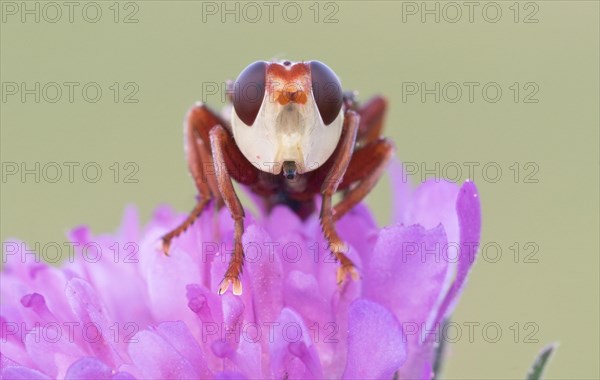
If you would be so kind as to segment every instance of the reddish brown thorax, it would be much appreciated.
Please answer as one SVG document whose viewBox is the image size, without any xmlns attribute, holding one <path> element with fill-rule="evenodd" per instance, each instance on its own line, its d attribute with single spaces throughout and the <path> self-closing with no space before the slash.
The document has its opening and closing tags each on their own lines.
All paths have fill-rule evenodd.
<svg viewBox="0 0 600 380">
<path fill-rule="evenodd" d="M 301 104 L 305 104 L 310 93 L 311 89 L 311 81 L 310 68 L 309 64 L 303 62 L 295 63 L 288 61 L 281 63 L 273 62 L 267 64 L 266 73 L 266 84 L 267 92 L 272 100 L 277 102 L 283 106 L 291 102 Z"/>
</svg>

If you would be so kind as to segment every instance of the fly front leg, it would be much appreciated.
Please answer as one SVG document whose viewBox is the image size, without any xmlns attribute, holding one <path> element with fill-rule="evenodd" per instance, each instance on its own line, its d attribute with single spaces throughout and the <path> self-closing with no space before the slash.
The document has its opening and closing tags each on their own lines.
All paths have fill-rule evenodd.
<svg viewBox="0 0 600 380">
<path fill-rule="evenodd" d="M 347 257 L 348 247 L 339 236 L 335 228 L 332 204 L 332 198 L 336 191 L 347 169 L 351 159 L 356 139 L 359 123 L 359 117 L 354 111 L 347 111 L 345 119 L 345 124 L 339 146 L 334 153 L 334 159 L 333 164 L 325 179 L 321 188 L 322 200 L 320 219 L 323 232 L 330 245 L 331 252 L 340 264 L 337 274 L 337 281 L 340 285 L 349 274 L 356 281 L 359 277 L 353 262 Z"/>
<path fill-rule="evenodd" d="M 232 161 L 232 157 L 227 157 L 228 149 L 236 145 L 229 133 L 222 126 L 217 126 L 210 131 L 210 140 L 218 188 L 226 206 L 229 210 L 234 221 L 234 253 L 218 290 L 218 294 L 224 294 L 231 284 L 232 286 L 234 295 L 242 295 L 242 285 L 240 279 L 243 270 L 244 260 L 244 255 L 242 243 L 242 237 L 244 230 L 244 211 L 240 201 L 236 194 L 228 168 L 228 163 Z"/>
<path fill-rule="evenodd" d="M 194 181 L 198 192 L 197 203 L 193 209 L 182 223 L 162 237 L 162 250 L 165 255 L 168 255 L 172 240 L 180 235 L 188 229 L 200 215 L 211 200 L 215 199 L 218 206 L 221 201 L 214 175 L 205 169 L 213 166 L 208 135 L 210 130 L 216 125 L 221 123 L 220 118 L 212 111 L 203 104 L 197 104 L 188 113 L 184 127 L 186 159 L 188 164 L 189 171 Z"/>
</svg>

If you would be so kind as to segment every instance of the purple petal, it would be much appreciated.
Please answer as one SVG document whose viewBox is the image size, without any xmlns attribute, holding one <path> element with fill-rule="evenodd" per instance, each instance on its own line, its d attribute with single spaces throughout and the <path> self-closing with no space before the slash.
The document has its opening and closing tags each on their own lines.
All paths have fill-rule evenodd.
<svg viewBox="0 0 600 380">
<path fill-rule="evenodd" d="M 126 372 L 121 371 L 116 373 L 112 376 L 111 380 L 136 380 L 134 376 L 127 372 Z"/>
<path fill-rule="evenodd" d="M 12 366 L 19 366 L 19 363 L 12 360 L 5 355 L 0 352 L 0 369 L 3 369 Z M 0 337 L 1 338 L 3 343 L 7 343 L 6 342 L 3 338 Z"/>
<path fill-rule="evenodd" d="M 406 227 L 397 225 L 382 230 L 374 250 L 373 256 L 368 265 L 363 282 L 363 291 L 366 298 L 376 301 L 393 311 L 403 324 L 410 324 L 414 328 L 420 329 L 435 305 L 442 289 L 448 263 L 443 257 L 443 250 L 447 243 L 444 228 L 440 225 L 433 229 L 429 230 L 417 225 Z"/>
<path fill-rule="evenodd" d="M 435 339 L 430 339 L 419 345 L 411 345 L 408 349 L 409 356 L 398 372 L 398 379 L 417 379 L 428 380 L 432 379 L 434 373 L 432 364 L 434 360 L 435 350 Z M 434 331 L 432 328 L 430 331 Z"/>
<path fill-rule="evenodd" d="M 269 336 L 269 349 L 271 357 L 271 370 L 274 377 L 278 378 L 282 378 L 286 376 L 289 378 L 304 378 L 319 379 L 323 377 L 321 365 L 316 349 L 311 340 L 311 336 L 300 316 L 288 308 L 284 308 L 276 322 L 272 326 L 272 331 L 267 331 L 274 334 Z"/>
<path fill-rule="evenodd" d="M 99 360 L 91 357 L 87 357 L 78 360 L 71 365 L 66 372 L 65 379 L 100 380 L 109 380 L 112 376 L 112 369 Z"/>
<path fill-rule="evenodd" d="M 300 230 L 302 227 L 302 222 L 299 218 L 289 207 L 283 206 L 275 206 L 266 222 L 266 229 L 270 236 L 275 236 L 275 237 L 284 235 L 294 230 Z"/>
<path fill-rule="evenodd" d="M 235 350 L 240 340 L 241 329 L 239 328 L 244 319 L 245 305 L 239 297 L 229 293 L 227 293 L 222 296 L 223 323 L 222 327 L 225 337 L 224 341 L 228 343 L 232 350 Z"/>
<path fill-rule="evenodd" d="M 253 298 L 255 313 L 258 321 L 273 321 L 279 314 L 283 306 L 283 295 L 281 291 L 283 280 L 283 270 L 280 258 L 272 252 L 268 244 L 273 241 L 269 235 L 261 228 L 251 224 L 247 229 L 243 236 L 243 242 L 246 252 L 246 266 L 251 278 L 251 290 L 253 294 L 259 294 L 262 296 Z"/>
<path fill-rule="evenodd" d="M 175 214 L 173 208 L 169 205 L 164 204 L 159 206 L 154 209 L 153 214 L 150 225 L 155 224 L 165 225 L 166 224 L 172 224 L 174 220 Z"/>
<path fill-rule="evenodd" d="M 294 305 L 297 312 L 306 320 L 308 325 L 311 326 L 315 323 L 319 325 L 323 325 L 329 321 L 331 317 L 331 309 L 327 299 L 321 294 L 321 290 L 319 284 L 313 275 L 294 270 L 288 274 L 283 290 L 285 300 L 287 305 Z"/>
<path fill-rule="evenodd" d="M 149 379 L 195 379 L 200 376 L 194 369 L 193 365 L 185 358 L 172 346 L 158 334 L 150 331 L 144 330 L 134 336 L 135 342 L 129 345 L 129 353 L 132 361 L 140 375 L 139 377 Z"/>
<path fill-rule="evenodd" d="M 91 236 L 91 232 L 89 227 L 85 225 L 80 225 L 75 227 L 68 233 L 68 237 L 69 237 L 71 241 L 78 244 L 78 246 L 83 246 L 92 240 Z"/>
<path fill-rule="evenodd" d="M 143 267 L 143 274 L 146 278 L 150 304 L 146 305 L 158 320 L 177 320 L 181 319 L 192 324 L 194 315 L 189 312 L 186 295 L 186 285 L 199 282 L 202 278 L 198 264 L 193 257 L 199 257 L 201 248 L 189 243 L 189 235 L 184 239 L 180 239 L 177 245 L 174 242 L 169 257 L 151 248 L 156 245 L 155 238 L 149 238 L 141 244 L 142 252 L 147 252 L 147 255 L 141 255 L 140 262 Z"/>
<path fill-rule="evenodd" d="M 163 322 L 156 328 L 156 332 L 190 363 L 191 363 L 198 374 L 203 378 L 210 378 L 212 375 L 211 371 L 208 369 L 205 356 L 200 347 L 195 340 L 187 326 L 181 321 L 175 321 L 173 322 Z"/>
<path fill-rule="evenodd" d="M 134 242 L 139 240 L 139 216 L 137 208 L 133 205 L 128 205 L 125 209 L 122 219 L 121 225 L 119 228 L 120 237 L 122 241 L 127 242 Z"/>
<path fill-rule="evenodd" d="M 228 210 L 211 204 L 190 229 L 173 241 L 169 258 L 159 252 L 160 237 L 187 216 L 165 208 L 157 210 L 153 219 L 141 230 L 136 209 L 127 207 L 120 227 L 115 234 L 93 235 L 85 225 L 72 230 L 70 238 L 81 245 L 96 242 L 106 254 L 93 265 L 80 255 L 61 269 L 35 261 L 32 253 L 21 263 L 22 256 L 9 245 L 0 291 L 1 369 L 2 378 L 71 378 L 118 379 L 149 378 L 335 378 L 372 377 L 429 378 L 434 349 L 431 340 L 423 341 L 403 324 L 412 323 L 421 331 L 426 324 L 441 320 L 453 310 L 473 261 L 465 257 L 479 239 L 481 219 L 475 186 L 467 182 L 459 192 L 454 184 L 426 182 L 412 193 L 398 162 L 392 164 L 394 192 L 400 199 L 393 212 L 403 224 L 379 231 L 366 205 L 359 204 L 337 223 L 337 231 L 350 248 L 349 256 L 356 264 L 363 279 L 336 285 L 337 262 L 328 263 L 329 251 L 316 213 L 301 221 L 288 207 L 280 206 L 256 220 L 248 213 L 243 240 L 247 260 L 242 277 L 244 291 L 241 297 L 215 294 L 231 257 L 233 222 Z M 49 325 L 62 325 L 75 322 L 74 330 L 53 341 Z M 450 264 L 442 254 L 447 242 L 455 243 L 461 260 Z M 124 262 L 124 255 L 130 252 L 123 246 L 130 241 L 139 247 L 135 261 Z M 114 243 L 119 242 L 120 260 L 114 260 Z M 205 243 L 212 244 L 218 250 L 206 250 Z M 295 248 L 301 257 L 292 261 Z M 270 243 L 278 243 L 273 256 Z M 294 244 L 287 252 L 282 247 Z"/>
<path fill-rule="evenodd" d="M 406 209 L 404 217 L 404 225 L 418 224 L 428 229 L 434 228 L 441 223 L 444 227 L 449 242 L 458 242 L 458 219 L 456 213 L 456 201 L 459 190 L 459 188 L 454 182 L 429 180 L 420 185 L 414 192 Z"/>
<path fill-rule="evenodd" d="M 110 334 L 112 333 L 111 327 L 112 325 L 106 313 L 106 309 L 95 289 L 87 282 L 78 278 L 73 278 L 67 284 L 65 292 L 70 305 L 76 315 L 85 328 L 85 332 L 82 336 L 96 356 L 105 363 L 114 366 L 121 364 L 122 360 L 116 350 L 113 339 Z"/>
<path fill-rule="evenodd" d="M 2 242 L 2 258 L 4 266 L 3 271 L 3 275 L 10 275 L 23 281 L 27 281 L 34 277 L 37 271 L 45 267 L 45 265 L 40 255 L 33 249 L 24 242 L 17 239 L 8 239 Z M 39 244 L 38 247 L 33 247 L 39 249 Z"/>
<path fill-rule="evenodd" d="M 45 299 L 41 294 L 37 293 L 31 293 L 27 294 L 21 298 L 21 303 L 24 307 L 29 308 L 33 311 L 39 316 L 42 321 L 49 322 L 53 322 L 57 320 L 57 319 L 54 315 L 49 309 L 46 303 Z"/>
<path fill-rule="evenodd" d="M 44 374 L 36 370 L 25 367 L 17 366 L 11 366 L 3 369 L 0 373 L 0 378 L 8 380 L 50 380 L 50 378 Z"/>
<path fill-rule="evenodd" d="M 481 210 L 479 196 L 475 184 L 470 181 L 466 181 L 461 188 L 456 203 L 456 208 L 460 230 L 460 253 L 455 280 L 443 301 L 439 309 L 435 323 L 436 327 L 445 317 L 451 314 L 456 304 L 458 297 L 462 290 L 468 274 L 475 260 L 480 237 L 481 227 Z"/>
<path fill-rule="evenodd" d="M 341 219 L 336 223 L 336 227 L 339 232 L 342 239 L 356 250 L 362 262 L 370 259 L 370 254 L 377 239 L 378 227 L 366 205 L 361 203 L 351 210 Z"/>
<path fill-rule="evenodd" d="M 244 380 L 248 378 L 242 374 L 238 372 L 220 372 L 215 374 L 214 379 L 215 380 Z"/>
<path fill-rule="evenodd" d="M 74 316 L 69 305 L 68 301 L 64 295 L 65 284 L 68 278 L 65 273 L 52 266 L 47 266 L 43 269 L 38 270 L 35 277 L 29 284 L 32 288 L 32 292 L 42 295 L 47 309 L 43 312 L 40 308 L 36 312 L 43 320 L 48 321 L 57 319 L 60 320 L 73 320 Z M 21 297 L 28 293 L 20 293 Z"/>
<path fill-rule="evenodd" d="M 275 244 L 274 251 L 274 258 L 271 262 L 277 261 L 281 263 L 283 273 L 288 273 L 294 270 L 298 270 L 307 273 L 313 273 L 317 265 L 321 265 L 318 261 L 318 257 L 315 257 L 315 252 L 316 246 L 313 244 L 308 244 L 304 231 L 299 230 L 289 231 L 283 235 L 279 235 L 272 244 Z M 270 254 L 271 249 L 267 249 Z"/>
<path fill-rule="evenodd" d="M 83 324 L 79 321 L 72 321 L 69 326 L 53 322 L 38 325 L 29 331 L 25 338 L 25 343 L 27 352 L 31 358 L 34 358 L 36 368 L 42 371 L 46 374 L 52 377 L 56 377 L 60 374 L 65 373 L 71 363 L 81 357 L 89 354 L 88 350 L 84 349 L 80 344 L 85 344 L 85 340 L 83 341 L 75 338 L 84 336 L 83 330 L 79 327 Z M 92 337 L 96 338 L 94 326 L 89 326 L 89 329 L 85 329 Z M 55 354 L 60 352 L 60 360 Z M 76 344 L 78 340 L 80 345 Z"/>
<path fill-rule="evenodd" d="M 353 302 L 350 307 L 349 317 L 348 354 L 346 368 L 343 375 L 343 379 L 391 379 L 394 373 L 403 363 L 406 358 L 406 352 L 405 341 L 400 324 L 393 314 L 384 307 L 376 303 L 362 299 Z"/>
<path fill-rule="evenodd" d="M 186 296 L 188 300 L 188 306 L 200 319 L 204 323 L 220 323 L 223 319 L 221 305 L 222 307 L 222 297 L 198 284 L 188 284 L 186 287 Z"/>
<path fill-rule="evenodd" d="M 0 315 L 0 338 L 2 345 L 0 354 L 2 359 L 2 364 L 10 362 L 7 360 L 9 360 L 25 366 L 33 364 L 33 361 L 29 358 L 23 345 L 25 338 L 25 332 L 23 331 L 24 321 L 14 318 L 9 314 L 7 314 L 6 306 L 3 309 L 3 315 Z"/>
<path fill-rule="evenodd" d="M 233 360 L 240 372 L 244 373 L 247 378 L 258 379 L 266 378 L 262 371 L 262 361 L 266 355 L 263 355 L 263 351 L 262 344 L 267 342 L 263 337 L 262 343 L 258 335 L 260 333 L 264 334 L 268 332 L 264 331 L 261 331 L 261 326 L 257 324 L 253 325 L 246 324 L 243 328 L 243 335 Z"/>
</svg>

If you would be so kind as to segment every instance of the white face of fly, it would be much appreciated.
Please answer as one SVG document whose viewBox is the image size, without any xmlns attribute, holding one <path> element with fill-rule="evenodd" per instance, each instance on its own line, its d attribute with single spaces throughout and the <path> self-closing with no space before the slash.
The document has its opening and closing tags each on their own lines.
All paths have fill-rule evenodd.
<svg viewBox="0 0 600 380">
<path fill-rule="evenodd" d="M 232 131 L 237 145 L 246 158 L 259 170 L 275 174 L 281 173 L 284 161 L 295 163 L 296 174 L 300 174 L 314 170 L 323 165 L 334 151 L 340 139 L 343 123 L 343 109 L 340 101 L 340 108 L 336 115 L 329 115 L 330 122 L 326 125 L 320 112 L 315 97 L 309 71 L 305 75 L 297 73 L 286 78 L 285 72 L 280 76 L 282 70 L 290 70 L 289 61 L 286 66 L 277 63 L 279 73 L 269 73 L 268 67 L 263 98 L 253 123 L 249 125 L 244 122 L 233 106 L 231 118 Z"/>
</svg>

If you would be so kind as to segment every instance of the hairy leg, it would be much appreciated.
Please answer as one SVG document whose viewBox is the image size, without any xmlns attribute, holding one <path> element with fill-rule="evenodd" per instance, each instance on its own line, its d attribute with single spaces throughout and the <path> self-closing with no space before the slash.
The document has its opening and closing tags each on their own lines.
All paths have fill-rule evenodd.
<svg viewBox="0 0 600 380">
<path fill-rule="evenodd" d="M 358 274 L 355 269 L 353 263 L 346 255 L 348 249 L 346 245 L 339 236 L 336 230 L 333 217 L 332 200 L 333 195 L 336 191 L 347 169 L 350 162 L 356 140 L 359 123 L 359 117 L 354 111 L 348 111 L 346 115 L 344 130 L 341 138 L 339 147 L 334 154 L 335 155 L 332 167 L 328 173 L 321 188 L 322 200 L 320 219 L 323 232 L 330 245 L 331 252 L 340 264 L 337 275 L 337 282 L 341 284 L 349 273 L 353 279 L 358 279 Z"/>
<path fill-rule="evenodd" d="M 244 229 L 244 211 L 240 201 L 235 192 L 233 187 L 232 178 L 228 169 L 227 162 L 231 162 L 232 156 L 226 156 L 227 152 L 227 147 L 234 143 L 230 134 L 221 126 L 217 126 L 210 131 L 210 138 L 217 182 L 220 191 L 226 206 L 229 210 L 234 221 L 234 251 L 233 256 L 226 271 L 224 278 L 219 287 L 218 294 L 224 294 L 231 284 L 233 288 L 233 294 L 238 295 L 242 295 L 242 285 L 240 279 L 244 263 L 244 255 L 242 243 L 242 237 Z"/>
<path fill-rule="evenodd" d="M 186 159 L 188 164 L 189 171 L 195 183 L 198 193 L 198 198 L 197 203 L 186 219 L 182 223 L 162 237 L 162 250 L 167 256 L 172 240 L 180 235 L 188 229 L 199 216 L 211 200 L 215 199 L 217 204 L 222 202 L 218 190 L 215 177 L 205 169 L 213 166 L 212 157 L 208 138 L 209 132 L 214 126 L 222 122 L 218 116 L 212 111 L 202 104 L 196 104 L 188 113 L 184 127 Z"/>
</svg>

